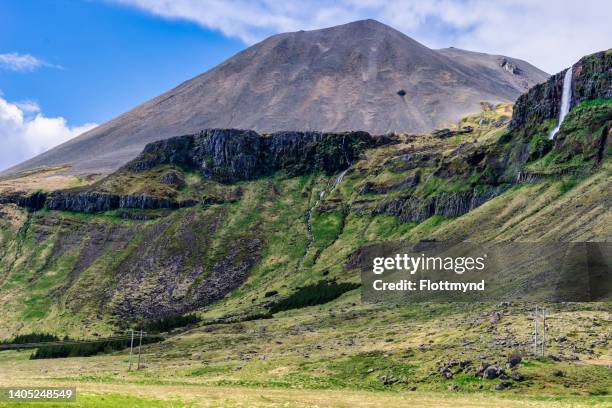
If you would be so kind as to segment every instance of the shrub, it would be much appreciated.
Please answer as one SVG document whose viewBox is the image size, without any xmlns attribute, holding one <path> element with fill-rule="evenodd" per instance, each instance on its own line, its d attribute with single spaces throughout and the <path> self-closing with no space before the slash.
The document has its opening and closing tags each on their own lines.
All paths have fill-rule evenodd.
<svg viewBox="0 0 612 408">
<path fill-rule="evenodd" d="M 574 108 L 581 108 L 593 106 L 610 105 L 612 105 L 612 99 L 607 99 L 599 98 L 601 99 L 596 99 L 586 100 L 582 102 Z"/>
<path fill-rule="evenodd" d="M 324 281 L 302 287 L 288 297 L 279 301 L 271 307 L 270 312 L 275 313 L 281 311 L 299 308 L 327 303 L 339 297 L 344 293 L 358 288 L 361 285 L 357 283 L 340 283 Z"/>
<path fill-rule="evenodd" d="M 567 193 L 569 191 L 579 184 L 581 180 L 577 177 L 572 175 L 573 176 L 564 177 L 561 181 L 561 183 L 559 187 L 559 191 L 563 194 Z"/>
<path fill-rule="evenodd" d="M 0 344 L 19 344 L 34 343 L 54 341 L 60 341 L 60 338 L 52 334 L 46 333 L 37 333 L 33 333 L 25 334 L 15 336 L 13 339 L 6 341 L 2 341 Z"/>
<path fill-rule="evenodd" d="M 142 328 L 145 331 L 151 333 L 156 333 L 167 332 L 175 328 L 182 327 L 200 322 L 202 320 L 194 314 L 188 314 L 186 315 L 176 315 L 164 317 L 158 319 L 145 321 L 141 325 L 138 329 Z"/>
<path fill-rule="evenodd" d="M 108 353 L 124 349 L 130 347 L 131 339 L 113 340 L 106 340 L 102 339 L 98 341 L 84 342 L 70 342 L 70 338 L 64 338 L 65 344 L 53 345 L 39 347 L 30 357 L 30 359 L 40 359 L 90 356 L 103 353 Z M 164 338 L 157 336 L 148 336 L 142 338 L 142 344 L 148 344 L 161 341 Z M 134 340 L 135 347 L 140 341 L 135 333 Z"/>
</svg>

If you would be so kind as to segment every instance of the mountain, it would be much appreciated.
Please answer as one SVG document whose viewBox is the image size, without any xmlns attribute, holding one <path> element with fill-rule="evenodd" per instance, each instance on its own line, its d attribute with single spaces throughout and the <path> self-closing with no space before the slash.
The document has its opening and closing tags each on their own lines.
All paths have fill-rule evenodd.
<svg viewBox="0 0 612 408">
<path fill-rule="evenodd" d="M 216 301 L 229 295 L 252 301 L 234 304 L 225 314 L 270 314 L 267 291 L 277 291 L 281 300 L 308 283 L 328 278 L 353 283 L 359 276 L 347 266 L 353 254 L 370 243 L 400 240 L 475 241 L 609 241 L 612 140 L 612 52 L 608 51 L 585 57 L 573 65 L 571 109 L 554 140 L 548 139 L 561 103 L 564 73 L 559 73 L 520 96 L 513 112 L 511 104 L 483 105 L 484 111 L 464 117 L 456 128 L 425 134 L 371 135 L 364 131 L 342 132 L 281 131 L 263 135 L 251 130 L 211 129 L 149 143 L 135 158 L 100 181 L 78 179 L 86 185 L 60 189 L 37 185 L 29 191 L 1 192 L 0 202 L 0 305 L 6 312 L 6 327 L 44 322 L 64 327 L 95 315 L 99 324 L 114 325 L 119 321 L 136 316 L 151 319 L 207 308 L 225 307 Z M 22 190 L 31 175 L 13 181 Z"/>
<path fill-rule="evenodd" d="M 10 169 L 5 174 L 45 166 L 71 164 L 73 174 L 109 173 L 136 156 L 147 143 L 173 136 L 195 132 L 207 128 L 241 128 L 259 131 L 304 130 L 339 131 L 362 130 L 377 134 L 393 131 L 424 131 L 454 123 L 464 115 L 478 111 L 480 102 L 512 102 L 523 92 L 533 85 L 547 79 L 547 74 L 524 61 L 455 49 L 432 50 L 392 28 L 373 20 L 365 20 L 325 29 L 278 34 L 248 48 L 207 72 L 66 143 Z"/>
<path fill-rule="evenodd" d="M 176 399 L 177 386 L 189 391 L 218 388 L 222 394 L 246 395 L 244 386 L 253 387 L 256 399 L 228 404 L 261 406 L 264 389 L 277 391 L 269 399 L 278 407 L 280 391 L 298 391 L 321 406 L 334 406 L 352 390 L 377 391 L 369 406 L 406 406 L 408 399 L 391 404 L 388 395 L 408 397 L 415 406 L 471 406 L 468 399 L 433 401 L 432 395 L 484 395 L 497 406 L 525 406 L 519 399 L 547 389 L 547 398 L 570 398 L 581 406 L 605 406 L 610 388 L 609 314 L 612 278 L 583 273 L 610 264 L 612 235 L 612 49 L 584 57 L 572 66 L 570 110 L 553 140 L 548 139 L 562 104 L 565 72 L 557 73 L 520 96 L 516 103 L 482 104 L 482 111 L 464 117 L 453 127 L 423 134 L 371 135 L 362 131 L 331 132 L 281 131 L 267 134 L 241 129 L 209 129 L 148 143 L 133 159 L 102 179 L 60 176 L 46 170 L 0 181 L 0 349 L 14 347 L 20 350 L 0 351 L 0 384 L 27 383 L 34 377 L 69 386 L 79 380 L 81 405 L 89 390 L 116 389 L 118 383 L 140 392 L 147 387 L 168 388 L 167 399 Z M 368 302 L 361 294 L 367 283 L 357 265 L 367 259 L 368 250 L 381 245 L 399 255 L 398 243 L 416 243 L 419 247 L 468 241 L 490 256 L 489 244 L 503 242 L 512 250 L 503 257 L 520 273 L 500 273 L 486 283 L 497 290 L 493 297 L 478 292 L 478 302 L 455 302 L 451 294 L 442 302 L 411 303 Z M 598 302 L 528 302 L 522 295 L 561 278 L 562 286 Z M 547 308 L 545 355 L 542 359 L 532 354 L 534 303 Z M 128 372 L 130 340 L 125 329 L 144 328 L 141 366 Z M 544 248 L 554 261 L 541 270 L 534 267 L 532 255 Z M 573 253 L 591 253 L 590 263 L 566 262 Z M 60 346 L 46 345 L 29 352 L 38 342 L 64 339 Z M 361 391 L 341 406 L 353 406 L 367 394 Z M 184 404 L 205 400 L 199 390 Z M 49 363 L 38 358 L 64 357 Z M 324 402 L 320 395 L 335 390 Z M 147 399 L 141 406 L 156 406 Z"/>
</svg>

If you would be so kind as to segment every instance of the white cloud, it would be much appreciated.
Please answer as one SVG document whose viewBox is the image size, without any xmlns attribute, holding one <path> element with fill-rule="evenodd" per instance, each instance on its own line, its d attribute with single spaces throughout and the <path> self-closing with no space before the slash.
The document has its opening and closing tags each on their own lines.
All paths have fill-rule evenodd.
<svg viewBox="0 0 612 408">
<path fill-rule="evenodd" d="M 29 54 L 9 53 L 2 53 L 0 56 L 0 69 L 2 69 L 19 72 L 32 71 L 42 67 L 47 67 L 60 68 L 62 66 L 51 64 L 34 56 Z"/>
<path fill-rule="evenodd" d="M 600 0 L 539 0 L 508 0 L 502 1 L 480 0 L 351 0 L 292 2 L 280 0 L 109 0 L 138 8 L 165 18 L 188 20 L 251 44 L 275 33 L 326 27 L 366 18 L 373 18 L 390 25 L 431 47 L 445 47 L 452 46 L 522 58 L 551 73 L 559 71 L 578 60 L 581 56 L 610 47 L 612 28 L 608 18 L 612 13 L 612 2 Z"/>
<path fill-rule="evenodd" d="M 64 117 L 46 117 L 35 102 L 29 101 L 17 103 L 11 103 L 0 96 L 0 143 L 2 147 L 0 151 L 0 170 L 10 167 L 45 151 L 95 127 L 95 123 L 90 123 L 79 126 L 69 126 Z"/>
<path fill-rule="evenodd" d="M 14 103 L 22 112 L 26 114 L 37 113 L 40 111 L 40 107 L 36 101 L 26 100 L 25 101 L 17 102 Z"/>
</svg>

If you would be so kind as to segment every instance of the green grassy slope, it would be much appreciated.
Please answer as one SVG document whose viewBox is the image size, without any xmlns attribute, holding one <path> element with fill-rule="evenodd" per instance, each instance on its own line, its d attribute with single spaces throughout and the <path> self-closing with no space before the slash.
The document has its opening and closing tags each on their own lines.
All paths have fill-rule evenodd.
<svg viewBox="0 0 612 408">
<path fill-rule="evenodd" d="M 198 174 L 164 166 L 140 173 L 120 172 L 93 185 L 99 191 L 187 198 L 211 197 L 208 204 L 176 210 L 117 210 L 104 213 L 86 214 L 44 210 L 31 213 L 11 205 L 4 205 L 0 238 L 0 299 L 5 315 L 0 334 L 6 335 L 38 329 L 73 335 L 110 333 L 132 320 L 202 310 L 206 316 L 225 317 L 267 314 L 266 303 L 287 297 L 299 287 L 325 280 L 357 282 L 359 278 L 346 271 L 345 264 L 349 254 L 367 243 L 396 239 L 565 241 L 610 239 L 609 189 L 611 177 L 608 148 L 599 159 L 595 142 L 610 121 L 611 104 L 591 102 L 572 110 L 560 133 L 562 143 L 544 156 L 526 163 L 525 172 L 539 167 L 538 182 L 513 185 L 498 178 L 487 164 L 487 155 L 506 145 L 503 123 L 492 126 L 493 118 L 507 118 L 507 108 L 488 109 L 481 115 L 488 120 L 482 128 L 450 137 L 400 135 L 400 143 L 369 150 L 341 178 L 316 173 L 293 178 L 281 174 L 228 186 L 200 178 Z M 377 210 L 383 205 L 412 196 L 422 200 L 487 189 L 498 189 L 503 193 L 464 215 L 457 217 L 434 215 L 423 220 L 409 221 Z M 161 174 L 174 169 L 186 182 L 173 187 L 159 182 Z M 579 169 L 571 173 L 559 165 L 574 162 Z M 477 118 L 466 118 L 465 124 L 476 124 Z M 278 292 L 273 297 L 265 296 L 270 291 Z"/>
<path fill-rule="evenodd" d="M 9 367 L 23 380 L 44 369 L 46 380 L 109 384 L 199 385 L 396 391 L 485 393 L 500 380 L 481 380 L 473 375 L 481 361 L 504 364 L 509 354 L 519 351 L 526 359 L 518 369 L 527 380 L 514 383 L 508 393 L 536 404 L 542 395 L 569 398 L 577 404 L 600 405 L 612 386 L 609 379 L 610 304 L 551 305 L 549 353 L 555 357 L 539 359 L 530 355 L 532 323 L 527 306 L 502 304 L 389 306 L 361 304 L 358 290 L 349 285 L 330 296 L 324 305 L 306 306 L 326 282 L 359 283 L 359 277 L 345 267 L 349 255 L 365 244 L 389 240 L 423 240 L 610 241 L 611 216 L 609 194 L 612 183 L 609 145 L 599 159 L 593 144 L 610 123 L 610 103 L 586 103 L 571 112 L 559 135 L 568 143 L 551 144 L 544 156 L 531 158 L 524 168 L 539 176 L 530 183 L 512 184 L 487 163 L 487 156 L 507 146 L 506 107 L 497 108 L 463 121 L 475 130 L 446 137 L 432 135 L 399 135 L 399 143 L 368 150 L 341 178 L 314 173 L 292 178 L 284 174 L 228 185 L 215 183 L 185 169 L 164 166 L 140 173 L 120 172 L 94 184 L 98 190 L 124 194 L 147 194 L 178 199 L 209 198 L 208 203 L 175 210 L 120 210 L 91 214 L 43 210 L 31 213 L 12 205 L 1 206 L 0 233 L 0 338 L 34 331 L 88 338 L 120 332 L 139 319 L 195 311 L 205 321 L 197 327 L 175 333 L 165 342 L 146 346 L 146 371 L 124 372 L 125 352 L 92 358 L 82 365 L 58 361 L 52 370 L 45 361 L 26 361 L 30 352 L 0 352 L 0 365 Z M 415 196 L 424 201 L 438 196 L 499 189 L 500 195 L 459 217 L 434 215 L 422 220 L 407 220 L 377 210 L 391 201 Z M 172 169 L 186 181 L 177 187 L 159 183 L 160 177 Z M 440 366 L 471 359 L 464 369 L 452 364 L 453 379 L 442 379 Z M 269 302 L 279 304 L 290 298 L 291 310 L 271 309 Z"/>
</svg>

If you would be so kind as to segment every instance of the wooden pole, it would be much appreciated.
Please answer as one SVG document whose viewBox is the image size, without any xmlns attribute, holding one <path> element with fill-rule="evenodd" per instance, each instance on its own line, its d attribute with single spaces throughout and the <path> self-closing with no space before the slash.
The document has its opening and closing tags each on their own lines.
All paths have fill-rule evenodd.
<svg viewBox="0 0 612 408">
<path fill-rule="evenodd" d="M 129 358 L 129 364 L 128 371 L 130 371 L 132 366 L 132 355 L 133 347 L 134 335 L 134 331 L 133 329 L 129 329 L 129 330 L 131 333 L 130 353 Z"/>
<path fill-rule="evenodd" d="M 534 316 L 534 356 L 537 356 L 537 350 L 538 330 L 538 308 L 536 305 Z"/>
<path fill-rule="evenodd" d="M 143 332 L 141 328 L 140 333 L 140 337 L 138 349 L 138 358 L 137 369 L 140 369 L 141 367 L 140 360 L 141 362 L 141 349 Z"/>
<path fill-rule="evenodd" d="M 546 326 L 546 311 L 543 307 L 542 312 L 542 340 L 541 351 L 543 357 L 545 354 L 545 346 Z"/>
</svg>

